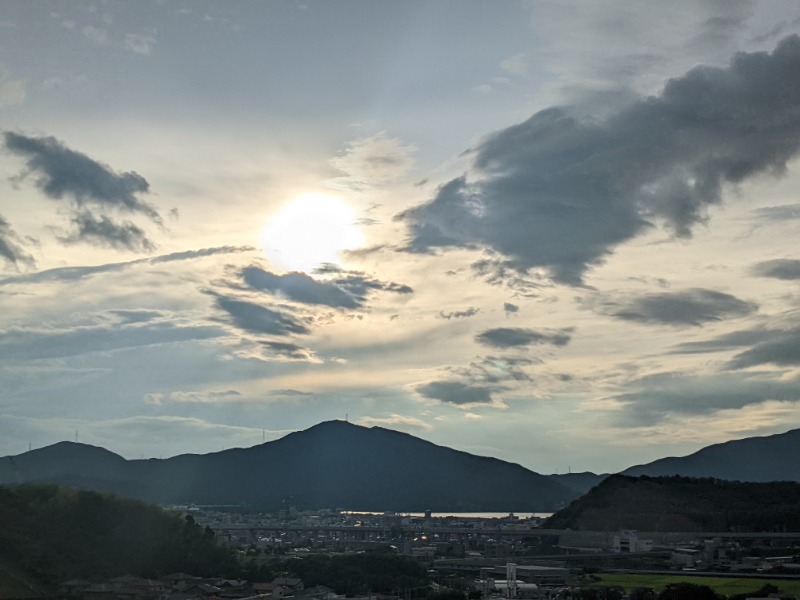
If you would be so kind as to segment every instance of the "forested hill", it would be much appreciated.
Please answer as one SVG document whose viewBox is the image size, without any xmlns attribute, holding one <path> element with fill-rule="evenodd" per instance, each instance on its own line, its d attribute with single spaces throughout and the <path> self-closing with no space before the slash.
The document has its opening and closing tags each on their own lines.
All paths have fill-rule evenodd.
<svg viewBox="0 0 800 600">
<path fill-rule="evenodd" d="M 200 576 L 241 576 L 240 564 L 231 550 L 217 543 L 213 533 L 186 519 L 142 502 L 86 491 L 77 491 L 50 485 L 24 485 L 0 486 L 0 565 L 24 575 L 32 584 L 46 586 L 71 579 L 103 579 L 132 573 L 146 577 L 156 577 L 172 572 L 183 572 Z"/>
<path fill-rule="evenodd" d="M 612 531 L 623 529 L 646 531 L 740 531 L 745 532 L 800 531 L 800 484 L 793 482 L 755 483 L 675 476 L 667 477 L 634 477 L 615 475 L 606 479 L 586 494 L 552 516 L 547 527 L 579 530 Z"/>
</svg>

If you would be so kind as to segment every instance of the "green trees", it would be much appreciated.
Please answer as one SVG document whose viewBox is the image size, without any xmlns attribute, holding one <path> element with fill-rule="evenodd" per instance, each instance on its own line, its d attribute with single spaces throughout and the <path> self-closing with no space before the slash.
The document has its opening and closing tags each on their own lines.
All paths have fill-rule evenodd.
<svg viewBox="0 0 800 600">
<path fill-rule="evenodd" d="M 85 491 L 78 491 L 50 485 L 0 486 L 0 557 L 42 583 L 54 583 L 73 578 L 100 579 L 132 573 L 147 577 L 155 577 L 171 572 L 180 571 L 203 576 L 238 576 L 242 568 L 232 551 L 218 544 L 212 531 L 200 527 L 190 517 L 185 519 L 139 501 Z"/>
<path fill-rule="evenodd" d="M 710 587 L 696 584 L 681 582 L 682 583 L 669 584 L 658 596 L 658 600 L 720 600 L 721 597 Z"/>
<path fill-rule="evenodd" d="M 320 584 L 330 587 L 340 593 L 351 595 L 363 594 L 367 592 L 390 593 L 394 590 L 419 590 L 427 587 L 430 583 L 426 569 L 415 560 L 383 553 L 365 553 L 346 556 L 311 555 L 299 561 L 293 561 L 287 565 L 296 576 L 302 579 L 307 587 Z"/>
</svg>

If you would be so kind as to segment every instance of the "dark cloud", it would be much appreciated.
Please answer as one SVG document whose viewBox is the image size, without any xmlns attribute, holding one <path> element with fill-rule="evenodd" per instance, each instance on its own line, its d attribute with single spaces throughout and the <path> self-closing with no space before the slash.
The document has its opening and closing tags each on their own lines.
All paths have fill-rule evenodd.
<svg viewBox="0 0 800 600">
<path fill-rule="evenodd" d="M 232 323 L 238 328 L 251 333 L 276 335 L 307 334 L 311 331 L 302 322 L 291 316 L 249 301 L 235 299 L 223 296 L 217 296 L 216 304 L 231 317 Z"/>
<path fill-rule="evenodd" d="M 341 287 L 356 298 L 359 302 L 364 303 L 369 292 L 374 291 L 381 291 L 405 295 L 412 294 L 413 290 L 410 286 L 394 282 L 385 282 L 374 279 L 362 273 L 349 271 L 345 271 L 335 281 L 337 285 Z"/>
<path fill-rule="evenodd" d="M 22 241 L 6 220 L 0 214 L 0 256 L 7 264 L 15 267 L 21 264 L 28 266 L 34 266 L 34 258 L 22 249 Z"/>
<path fill-rule="evenodd" d="M 625 409 L 619 412 L 616 418 L 624 425 L 652 425 L 674 415 L 708 415 L 724 409 L 737 409 L 771 400 L 784 401 L 800 401 L 800 387 L 797 381 L 783 381 L 766 376 L 729 373 L 718 375 L 691 377 L 681 373 L 659 373 L 631 382 L 629 386 L 633 391 L 612 397 L 625 405 Z"/>
<path fill-rule="evenodd" d="M 773 332 L 772 339 L 761 342 L 735 356 L 729 361 L 727 366 L 732 369 L 740 369 L 760 365 L 769 364 L 781 366 L 800 366 L 800 330 L 782 332 Z"/>
<path fill-rule="evenodd" d="M 519 306 L 512 303 L 505 302 L 503 305 L 503 309 L 506 314 L 517 313 L 519 310 Z"/>
<path fill-rule="evenodd" d="M 134 172 L 119 173 L 84 154 L 71 149 L 54 137 L 30 137 L 12 132 L 4 132 L 5 145 L 12 152 L 26 159 L 26 170 L 21 177 L 33 175 L 36 186 L 50 199 L 71 201 L 71 219 L 75 228 L 72 233 L 59 239 L 67 243 L 86 242 L 92 244 L 136 251 L 150 251 L 154 247 L 141 228 L 128 221 L 118 222 L 107 215 L 107 211 L 112 210 L 141 215 L 159 225 L 163 225 L 163 219 L 155 208 L 139 197 L 149 192 L 149 184 L 145 178 Z"/>
<path fill-rule="evenodd" d="M 116 173 L 110 167 L 94 160 L 82 153 L 70 149 L 54 137 L 29 137 L 11 132 L 4 132 L 6 147 L 16 154 L 26 157 L 27 172 L 37 176 L 36 184 L 48 197 L 54 199 L 71 198 L 80 206 L 91 204 L 114 207 L 144 215 L 161 224 L 161 217 L 153 207 L 136 196 L 149 192 L 149 184 L 144 177 L 134 172 Z"/>
<path fill-rule="evenodd" d="M 737 331 L 722 335 L 711 339 L 698 342 L 689 342 L 676 345 L 671 352 L 678 354 L 685 354 L 706 353 L 726 351 L 740 347 L 749 346 L 773 339 L 777 332 L 758 328 L 747 330 Z"/>
<path fill-rule="evenodd" d="M 309 350 L 293 343 L 273 341 L 263 341 L 259 343 L 271 353 L 286 358 L 296 360 L 310 360 L 312 356 Z"/>
<path fill-rule="evenodd" d="M 583 303 L 599 313 L 625 320 L 646 323 L 681 326 L 686 325 L 700 326 L 709 321 L 717 321 L 727 318 L 747 316 L 757 310 L 757 304 L 741 300 L 729 294 L 700 288 L 694 288 L 681 291 L 643 295 L 636 297 L 619 299 L 608 296 L 581 299 Z"/>
<path fill-rule="evenodd" d="M 74 244 L 84 242 L 92 243 L 96 245 L 129 250 L 136 252 L 146 252 L 155 250 L 155 246 L 148 238 L 144 230 L 128 220 L 117 222 L 104 215 L 95 216 L 87 211 L 80 211 L 72 216 L 71 220 L 74 226 L 74 230 L 65 236 L 59 236 L 59 240 L 66 244 Z"/>
<path fill-rule="evenodd" d="M 444 311 L 440 311 L 438 317 L 444 319 L 449 320 L 455 318 L 457 319 L 462 318 L 468 318 L 473 316 L 477 314 L 480 310 L 479 308 L 470 307 L 466 309 L 461 311 L 453 311 L 445 313 Z"/>
<path fill-rule="evenodd" d="M 443 402 L 457 405 L 476 404 L 492 404 L 491 388 L 484 386 L 467 384 L 455 381 L 434 381 L 415 388 L 417 392 L 425 397 Z"/>
<path fill-rule="evenodd" d="M 800 279 L 800 260 L 792 259 L 776 259 L 758 263 L 752 267 L 751 273 L 757 276 L 774 278 L 784 280 L 795 280 Z"/>
<path fill-rule="evenodd" d="M 487 356 L 471 362 L 467 368 L 452 369 L 454 373 L 467 380 L 472 384 L 489 384 L 494 385 L 506 382 L 515 382 L 532 381 L 531 376 L 524 370 L 529 366 L 538 364 L 542 361 L 527 358 L 500 356 Z"/>
<path fill-rule="evenodd" d="M 245 267 L 241 272 L 244 281 L 251 289 L 269 292 L 300 303 L 350 309 L 362 308 L 366 303 L 368 294 L 373 291 L 382 291 L 401 294 L 409 294 L 414 291 L 408 286 L 391 282 L 378 281 L 362 273 L 342 270 L 332 265 L 317 269 L 314 273 L 332 276 L 329 280 L 319 281 L 304 273 L 290 273 L 283 275 L 277 275 L 255 266 Z"/>
<path fill-rule="evenodd" d="M 773 53 L 737 53 L 728 68 L 696 67 L 682 77 L 668 81 L 661 94 L 634 102 L 626 108 L 602 120 L 581 121 L 559 107 L 541 111 L 523 123 L 490 135 L 473 151 L 472 171 L 441 186 L 432 201 L 397 215 L 409 225 L 410 237 L 406 251 L 427 252 L 446 247 L 489 248 L 502 254 L 502 265 L 523 274 L 537 268 L 546 270 L 556 281 L 579 285 L 587 268 L 600 263 L 620 244 L 643 232 L 654 221 L 664 222 L 677 236 L 689 237 L 694 225 L 705 220 L 707 206 L 720 203 L 723 184 L 738 184 L 759 173 L 781 174 L 800 149 L 800 77 L 800 37 L 792 36 L 782 40 Z"/>
<path fill-rule="evenodd" d="M 317 281 L 305 273 L 290 273 L 283 275 L 277 275 L 266 271 L 260 268 L 251 266 L 242 269 L 242 276 L 246 284 L 256 290 L 266 291 L 280 295 L 290 300 L 307 304 L 322 305 L 337 308 L 345 308 L 354 309 L 360 306 L 359 302 L 352 296 L 334 283 L 321 282 Z"/>
<path fill-rule="evenodd" d="M 484 345 L 500 348 L 518 347 L 525 346 L 547 344 L 558 346 L 564 346 L 570 342 L 572 329 L 568 328 L 557 330 L 537 330 L 522 328 L 496 328 L 484 331 L 475 336 L 476 341 Z"/>
</svg>

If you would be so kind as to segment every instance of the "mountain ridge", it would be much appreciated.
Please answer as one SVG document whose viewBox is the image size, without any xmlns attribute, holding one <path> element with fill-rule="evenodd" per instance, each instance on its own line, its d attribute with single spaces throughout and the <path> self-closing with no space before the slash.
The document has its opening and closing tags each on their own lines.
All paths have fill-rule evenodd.
<svg viewBox="0 0 800 600">
<path fill-rule="evenodd" d="M 645 464 L 632 466 L 619 473 L 631 476 L 664 476 L 709 477 L 728 480 L 755 481 L 800 481 L 800 460 L 791 461 L 785 460 L 791 456 L 800 457 L 800 429 L 793 429 L 783 433 L 737 439 L 710 445 L 684 457 L 667 457 Z"/>
<path fill-rule="evenodd" d="M 578 496 L 576 492 L 545 476 L 497 458 L 478 456 L 429 442 L 405 433 L 379 427 L 363 427 L 344 421 L 329 421 L 250 448 L 235 448 L 207 454 L 185 454 L 165 459 L 125 459 L 105 450 L 89 446 L 83 466 L 72 461 L 62 468 L 59 454 L 52 447 L 0 459 L 0 483 L 18 483 L 22 480 L 52 482 L 118 493 L 160 503 L 241 504 L 276 508 L 287 503 L 304 507 L 341 507 L 376 510 L 543 511 L 556 509 Z M 113 474 L 107 473 L 108 462 L 114 462 Z"/>
<path fill-rule="evenodd" d="M 543 475 L 514 463 L 438 445 L 407 433 L 378 426 L 366 427 L 335 419 L 247 448 L 233 448 L 205 454 L 182 454 L 164 459 L 126 459 L 102 447 L 66 441 L 0 459 L 0 483 L 46 482 L 118 494 L 162 503 L 241 504 L 277 507 L 288 503 L 311 507 L 341 507 L 378 510 L 541 511 L 555 510 L 583 495 L 610 476 L 591 472 Z M 800 462 L 786 459 L 800 454 L 800 428 L 781 433 L 716 443 L 684 457 L 667 457 L 620 471 L 620 475 L 657 477 L 674 476 L 709 478 L 737 481 L 800 481 Z"/>
</svg>

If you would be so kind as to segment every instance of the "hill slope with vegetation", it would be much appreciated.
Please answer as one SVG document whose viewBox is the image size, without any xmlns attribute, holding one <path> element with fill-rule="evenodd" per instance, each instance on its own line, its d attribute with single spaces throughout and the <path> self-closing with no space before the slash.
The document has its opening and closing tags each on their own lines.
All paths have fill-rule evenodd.
<svg viewBox="0 0 800 600">
<path fill-rule="evenodd" d="M 623 529 L 633 529 L 643 531 L 734 531 L 747 532 L 800 531 L 800 484 L 793 482 L 752 483 L 705 478 L 671 477 L 633 477 L 615 475 L 606 479 L 583 496 L 552 516 L 548 521 L 548 527 L 579 530 L 612 531 Z"/>
<path fill-rule="evenodd" d="M 199 526 L 190 518 L 183 518 L 142 502 L 88 491 L 77 491 L 50 485 L 24 485 L 0 486 L 0 563 L 35 582 L 45 586 L 71 579 L 99 580 L 131 573 L 147 577 L 156 577 L 177 571 L 204 576 L 236 576 L 241 568 L 233 552 L 217 543 L 212 531 Z"/>
</svg>

